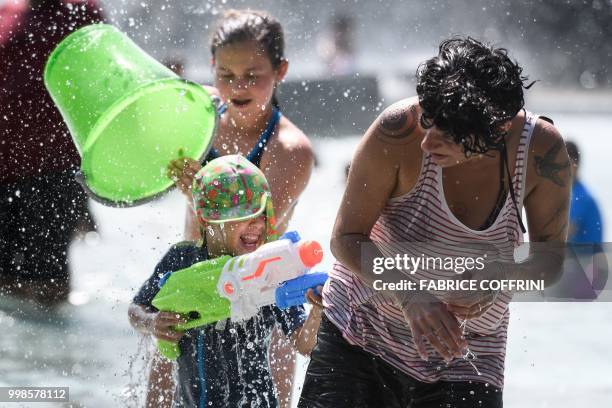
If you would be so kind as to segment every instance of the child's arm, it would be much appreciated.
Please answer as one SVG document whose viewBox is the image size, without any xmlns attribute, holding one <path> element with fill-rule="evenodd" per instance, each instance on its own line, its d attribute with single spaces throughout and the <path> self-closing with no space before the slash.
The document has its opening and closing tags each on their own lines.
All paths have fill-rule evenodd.
<svg viewBox="0 0 612 408">
<path fill-rule="evenodd" d="M 183 335 L 183 332 L 171 328 L 176 325 L 186 323 L 186 320 L 176 313 L 168 312 L 160 312 L 139 304 L 131 303 L 128 310 L 128 314 L 130 323 L 136 330 L 144 334 L 152 335 L 158 339 L 167 341 L 177 343 Z"/>
<path fill-rule="evenodd" d="M 192 159 L 186 158 L 179 158 L 170 162 L 167 171 L 167 175 L 175 184 L 187 199 L 184 233 L 184 239 L 191 241 L 197 241 L 202 238 L 201 235 L 198 222 L 193 207 L 193 200 L 191 188 L 195 174 L 201 169 L 200 163 Z"/>
<path fill-rule="evenodd" d="M 274 384 L 276 388 L 279 407 L 283 408 L 287 408 L 291 406 L 293 384 L 293 380 L 295 376 L 295 348 L 292 340 L 284 336 L 279 328 L 277 327 L 272 331 L 270 343 L 268 352 L 270 369 Z"/>
<path fill-rule="evenodd" d="M 296 348 L 299 353 L 305 356 L 309 356 L 311 352 L 315 347 L 323 310 L 322 297 L 314 292 L 311 288 L 307 292 L 306 297 L 312 308 L 302 327 L 295 331 L 292 336 Z M 318 293 L 321 293 L 323 287 L 319 286 L 317 289 Z"/>
<path fill-rule="evenodd" d="M 140 305 L 135 303 L 131 303 L 128 310 L 128 314 L 130 323 L 137 331 L 147 335 L 152 335 L 158 339 L 164 340 L 177 343 L 183 335 L 183 333 L 172 328 L 174 326 L 185 321 L 181 316 L 170 312 L 160 312 L 146 306 Z M 156 350 L 149 372 L 148 385 L 145 406 L 147 408 L 168 408 L 172 406 L 173 394 L 175 385 L 172 376 L 172 362 L 162 358 Z"/>
<path fill-rule="evenodd" d="M 173 377 L 173 363 L 163 357 L 155 350 L 149 373 L 147 394 L 146 397 L 145 408 L 171 408 L 174 394 L 175 383 Z"/>
</svg>

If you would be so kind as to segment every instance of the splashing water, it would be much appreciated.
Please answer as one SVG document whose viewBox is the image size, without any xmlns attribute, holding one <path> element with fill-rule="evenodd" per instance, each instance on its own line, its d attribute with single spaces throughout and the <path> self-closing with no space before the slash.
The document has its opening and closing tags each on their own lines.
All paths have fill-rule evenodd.
<svg viewBox="0 0 612 408">
<path fill-rule="evenodd" d="M 462 357 L 465 361 L 466 361 L 472 366 L 478 376 L 482 375 L 482 374 L 478 369 L 474 363 L 473 361 L 477 360 L 477 355 L 471 351 L 469 347 L 467 347 L 465 353 Z M 467 333 L 467 319 L 461 321 L 460 326 L 462 330 L 462 334 L 465 336 Z"/>
<path fill-rule="evenodd" d="M 147 379 L 153 362 L 155 351 L 155 345 L 151 336 L 141 335 L 135 353 L 128 357 L 128 369 L 123 373 L 123 377 L 127 377 L 126 386 L 122 389 L 120 394 L 115 395 L 115 399 L 119 406 L 131 408 L 136 408 L 144 406 L 148 385 Z"/>
</svg>

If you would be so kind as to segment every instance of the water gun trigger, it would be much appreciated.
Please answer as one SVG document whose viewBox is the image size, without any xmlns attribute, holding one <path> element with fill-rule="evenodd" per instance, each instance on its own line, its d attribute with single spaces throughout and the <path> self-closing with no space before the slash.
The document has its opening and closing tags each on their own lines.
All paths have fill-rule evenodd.
<svg viewBox="0 0 612 408">
<path fill-rule="evenodd" d="M 187 321 L 190 322 L 201 318 L 201 314 L 199 312 L 194 310 L 188 313 L 187 314 Z"/>
</svg>

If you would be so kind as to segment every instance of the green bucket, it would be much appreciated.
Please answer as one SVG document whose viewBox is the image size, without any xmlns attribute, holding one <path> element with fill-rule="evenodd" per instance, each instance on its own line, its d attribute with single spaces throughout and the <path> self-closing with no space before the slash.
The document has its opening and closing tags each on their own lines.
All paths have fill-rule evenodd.
<svg viewBox="0 0 612 408">
<path fill-rule="evenodd" d="M 216 107 L 210 95 L 198 84 L 182 79 L 151 57 L 120 31 L 111 25 L 95 24 L 79 29 L 64 39 L 49 56 L 44 73 L 45 85 L 68 126 L 75 144 L 81 156 L 81 174 L 86 188 L 93 198 L 108 205 L 119 206 L 137 205 L 161 194 L 173 186 L 173 182 L 166 176 L 166 168 L 171 160 L 182 156 L 198 160 L 204 157 L 211 147 L 217 120 Z"/>
</svg>

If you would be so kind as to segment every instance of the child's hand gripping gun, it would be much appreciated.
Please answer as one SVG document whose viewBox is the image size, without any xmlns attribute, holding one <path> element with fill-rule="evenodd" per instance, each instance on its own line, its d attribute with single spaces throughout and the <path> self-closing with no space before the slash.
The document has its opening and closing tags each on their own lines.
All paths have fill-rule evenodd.
<svg viewBox="0 0 612 408">
<path fill-rule="evenodd" d="M 258 312 L 259 307 L 276 303 L 281 308 L 286 308 L 304 303 L 306 290 L 324 284 L 327 279 L 327 273 L 319 273 L 305 274 L 309 269 L 321 261 L 323 255 L 321 247 L 316 241 L 301 241 L 297 232 L 288 232 L 280 240 L 263 245 L 254 252 L 233 258 L 225 256 L 197 263 L 188 268 L 166 275 L 160 282 L 160 290 L 153 300 L 152 305 L 161 311 L 171 311 L 188 317 L 188 322 L 175 328 L 185 330 L 197 327 L 231 317 L 234 320 L 248 319 Z M 158 340 L 158 348 L 161 354 L 170 359 L 176 359 L 181 354 L 177 344 Z"/>
<path fill-rule="evenodd" d="M 230 302 L 218 295 L 216 288 L 219 277 L 224 265 L 233 258 L 229 256 L 223 256 L 213 259 L 196 263 L 189 267 L 172 273 L 166 273 L 159 282 L 160 290 L 152 301 L 152 305 L 159 310 L 172 312 L 180 314 L 188 319 L 187 323 L 173 327 L 178 330 L 186 330 L 228 318 L 230 314 Z M 159 352 L 165 357 L 172 360 L 178 359 L 180 352 L 178 344 L 160 340 L 157 343 Z"/>
</svg>

